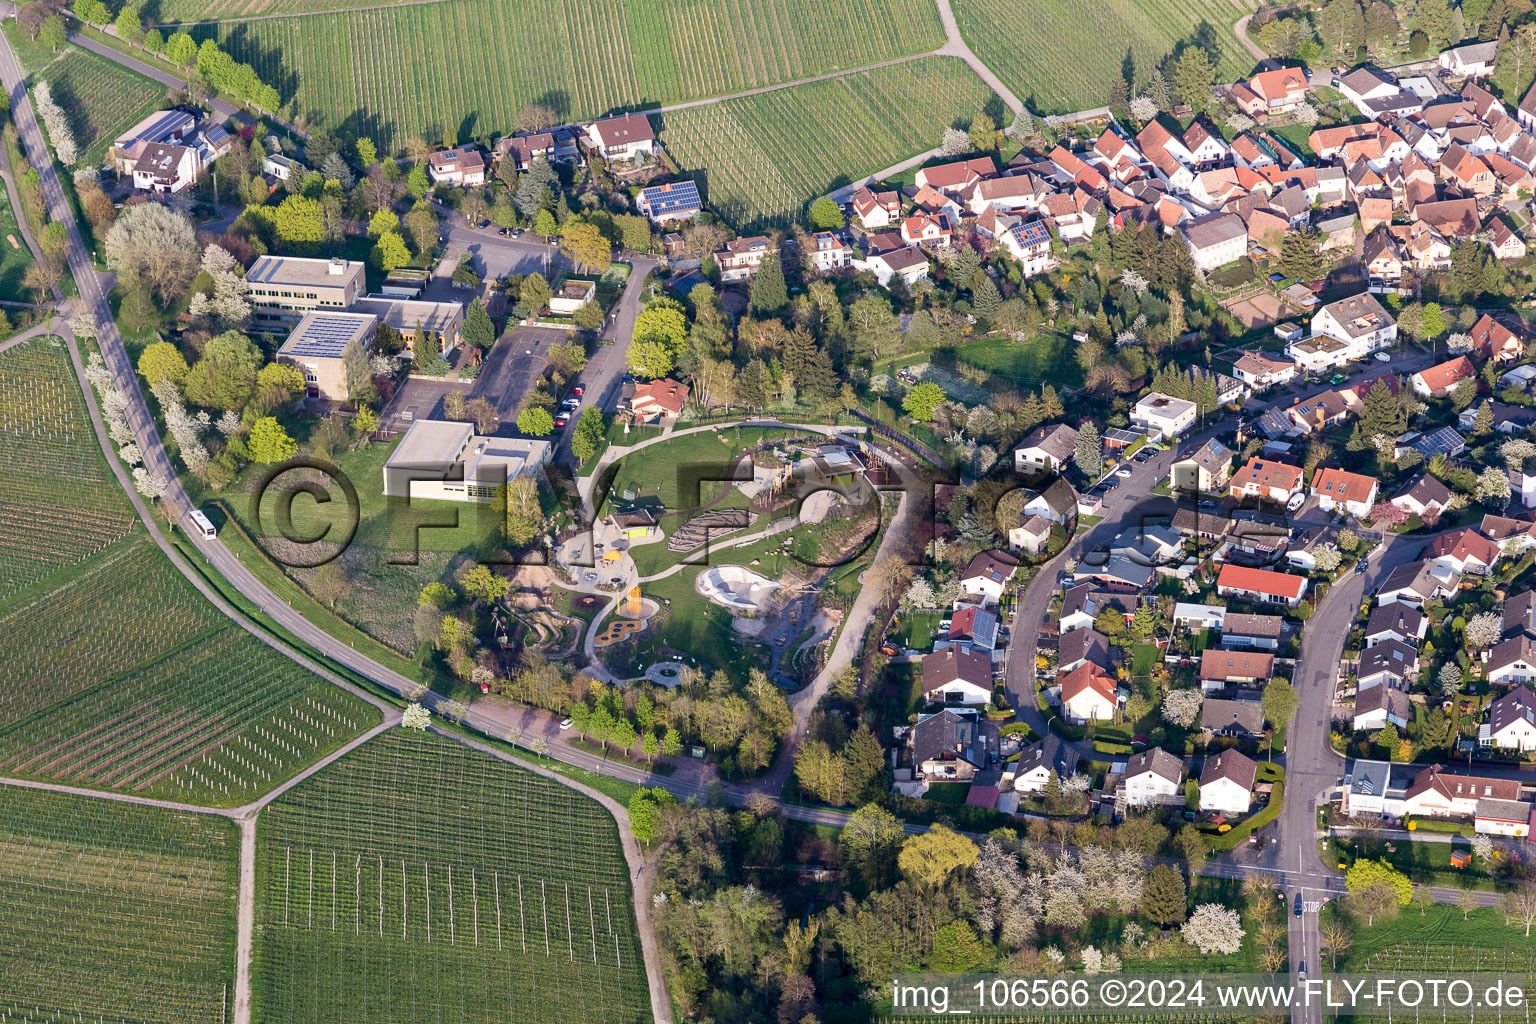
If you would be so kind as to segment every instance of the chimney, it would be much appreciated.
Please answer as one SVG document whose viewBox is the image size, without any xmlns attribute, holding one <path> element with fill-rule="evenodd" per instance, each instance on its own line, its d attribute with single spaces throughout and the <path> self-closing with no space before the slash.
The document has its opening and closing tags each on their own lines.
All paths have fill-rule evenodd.
<svg viewBox="0 0 1536 1024">
<path fill-rule="evenodd" d="M 328 275 L 333 276 L 340 276 L 344 274 L 346 269 L 346 261 L 339 258 L 333 258 L 329 261 L 328 270 Z"/>
</svg>

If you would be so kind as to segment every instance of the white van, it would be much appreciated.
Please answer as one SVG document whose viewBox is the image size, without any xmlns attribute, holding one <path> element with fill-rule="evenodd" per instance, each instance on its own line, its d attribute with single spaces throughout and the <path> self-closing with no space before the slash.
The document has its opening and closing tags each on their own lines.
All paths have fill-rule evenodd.
<svg viewBox="0 0 1536 1024">
<path fill-rule="evenodd" d="M 205 514 L 199 510 L 193 509 L 188 512 L 189 531 L 196 531 L 205 539 L 212 540 L 217 536 L 215 527 Z"/>
</svg>

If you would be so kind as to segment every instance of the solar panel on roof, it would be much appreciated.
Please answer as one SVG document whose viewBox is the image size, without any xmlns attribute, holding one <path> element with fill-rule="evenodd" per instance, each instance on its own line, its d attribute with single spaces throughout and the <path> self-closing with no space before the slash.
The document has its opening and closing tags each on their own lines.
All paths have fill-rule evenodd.
<svg viewBox="0 0 1536 1024">
<path fill-rule="evenodd" d="M 653 214 L 665 214 L 695 208 L 701 205 L 696 183 L 690 180 L 645 189 L 643 195 Z"/>
<path fill-rule="evenodd" d="M 288 348 L 288 354 L 295 356 L 324 357 L 340 357 L 346 346 L 357 334 L 358 320 L 330 317 L 315 317 L 308 321 L 302 329 L 303 333 L 294 340 L 292 346 Z"/>
</svg>

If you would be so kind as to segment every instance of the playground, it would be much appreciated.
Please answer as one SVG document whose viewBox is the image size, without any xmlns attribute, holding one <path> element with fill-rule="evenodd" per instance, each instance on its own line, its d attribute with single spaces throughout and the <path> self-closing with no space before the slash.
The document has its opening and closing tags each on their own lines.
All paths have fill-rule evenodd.
<svg viewBox="0 0 1536 1024">
<path fill-rule="evenodd" d="M 781 584 L 738 564 L 711 567 L 698 574 L 695 581 L 696 590 L 706 598 L 738 615 L 755 616 L 768 608 L 773 594 Z"/>
</svg>

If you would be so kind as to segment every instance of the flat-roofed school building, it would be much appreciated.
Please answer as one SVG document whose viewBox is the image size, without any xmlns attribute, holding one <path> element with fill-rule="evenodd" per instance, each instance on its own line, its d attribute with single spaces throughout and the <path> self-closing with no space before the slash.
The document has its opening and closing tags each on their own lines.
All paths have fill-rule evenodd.
<svg viewBox="0 0 1536 1024">
<path fill-rule="evenodd" d="M 420 419 L 412 424 L 384 467 L 384 495 L 391 497 L 487 503 L 493 500 L 496 489 L 509 481 L 536 473 L 551 459 L 552 447 L 548 440 L 475 436 L 471 423 Z"/>
<path fill-rule="evenodd" d="M 305 314 L 279 349 L 277 355 L 278 361 L 295 365 L 304 372 L 308 397 L 344 401 L 350 399 L 345 366 L 348 347 L 355 343 L 365 361 L 376 334 L 377 318 L 372 315 L 343 312 L 316 311 Z"/>
<path fill-rule="evenodd" d="M 347 260 L 265 256 L 257 257 L 246 275 L 248 293 L 253 309 L 254 330 L 272 333 L 297 321 L 312 309 L 327 308 L 342 310 L 350 308 L 365 291 L 365 263 Z"/>
</svg>

